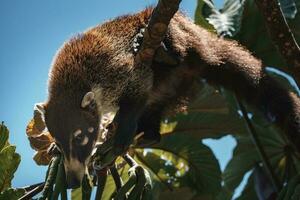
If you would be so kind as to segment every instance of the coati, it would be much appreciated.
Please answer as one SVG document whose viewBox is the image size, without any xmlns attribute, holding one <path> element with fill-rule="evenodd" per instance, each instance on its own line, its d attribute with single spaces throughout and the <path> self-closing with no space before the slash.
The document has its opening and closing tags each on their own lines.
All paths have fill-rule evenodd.
<svg viewBox="0 0 300 200">
<path fill-rule="evenodd" d="M 175 105 L 178 99 L 192 94 L 192 84 L 202 78 L 212 85 L 220 85 L 235 92 L 239 96 L 249 103 L 258 107 L 264 112 L 273 116 L 277 124 L 283 129 L 290 140 L 300 149 L 300 100 L 296 95 L 284 89 L 275 81 L 266 74 L 261 61 L 251 55 L 252 54 L 234 41 L 219 38 L 214 34 L 196 25 L 179 11 L 171 21 L 162 45 L 164 50 L 176 62 L 166 62 L 162 59 L 155 59 L 151 67 L 135 67 L 134 62 L 135 52 L 133 48 L 138 34 L 142 28 L 145 28 L 153 10 L 148 8 L 136 14 L 122 16 L 92 28 L 72 38 L 61 47 L 54 59 L 49 76 L 48 91 L 49 95 L 47 101 L 39 106 L 40 110 L 44 112 L 45 121 L 49 131 L 55 139 L 57 144 L 63 152 L 65 159 L 65 167 L 68 184 L 72 187 L 79 184 L 82 178 L 92 150 L 99 135 L 99 122 L 104 119 L 111 118 L 116 115 L 117 127 L 114 148 L 120 153 L 128 147 L 137 133 L 144 132 L 143 141 L 159 141 L 160 137 L 159 130 L 161 117 L 167 108 L 172 109 L 169 105 Z"/>
</svg>

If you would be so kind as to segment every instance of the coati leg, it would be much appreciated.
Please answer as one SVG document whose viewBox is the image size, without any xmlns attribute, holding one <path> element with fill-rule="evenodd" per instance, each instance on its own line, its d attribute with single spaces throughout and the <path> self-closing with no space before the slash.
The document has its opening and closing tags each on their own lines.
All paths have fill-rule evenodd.
<svg viewBox="0 0 300 200">
<path fill-rule="evenodd" d="M 119 103 L 119 110 L 116 116 L 114 121 L 116 122 L 117 126 L 115 134 L 114 143 L 114 150 L 117 155 L 119 155 L 126 152 L 126 151 L 131 143 L 133 142 L 134 136 L 137 130 L 138 119 L 139 119 L 142 113 L 145 108 L 145 99 L 139 98 L 141 99 L 133 99 L 129 97 L 122 97 Z"/>
<path fill-rule="evenodd" d="M 144 133 L 142 136 L 137 142 L 136 146 L 139 147 L 149 147 L 159 142 L 161 138 L 160 131 L 160 124 L 164 107 L 165 106 L 154 105 L 150 105 L 149 107 L 145 109 L 138 122 L 138 128 L 136 133 L 138 134 L 142 132 Z"/>
</svg>

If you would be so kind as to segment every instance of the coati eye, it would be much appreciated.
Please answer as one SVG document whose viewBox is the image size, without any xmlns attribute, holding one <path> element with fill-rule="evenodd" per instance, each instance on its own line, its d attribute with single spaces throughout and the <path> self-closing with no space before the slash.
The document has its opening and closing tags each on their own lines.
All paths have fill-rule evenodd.
<svg viewBox="0 0 300 200">
<path fill-rule="evenodd" d="M 89 133 L 93 133 L 94 132 L 94 128 L 93 127 L 89 127 L 88 130 Z"/>
<path fill-rule="evenodd" d="M 76 143 L 77 144 L 83 146 L 87 144 L 89 139 L 88 138 L 79 128 L 78 130 L 77 130 L 73 133 L 74 139 Z"/>
</svg>

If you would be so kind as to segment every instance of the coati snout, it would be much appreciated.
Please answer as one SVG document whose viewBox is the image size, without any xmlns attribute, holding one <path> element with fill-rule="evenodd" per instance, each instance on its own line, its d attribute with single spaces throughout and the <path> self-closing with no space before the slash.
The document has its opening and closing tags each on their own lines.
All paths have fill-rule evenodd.
<svg viewBox="0 0 300 200">
<path fill-rule="evenodd" d="M 69 188 L 74 188 L 79 186 L 84 175 L 91 153 L 97 140 L 99 127 L 99 118 L 96 104 L 94 94 L 93 92 L 87 92 L 82 98 L 81 102 L 63 98 L 52 100 L 38 107 L 43 111 L 45 122 L 49 131 L 54 138 L 59 148 L 62 152 L 64 157 L 64 164 L 67 182 Z"/>
</svg>

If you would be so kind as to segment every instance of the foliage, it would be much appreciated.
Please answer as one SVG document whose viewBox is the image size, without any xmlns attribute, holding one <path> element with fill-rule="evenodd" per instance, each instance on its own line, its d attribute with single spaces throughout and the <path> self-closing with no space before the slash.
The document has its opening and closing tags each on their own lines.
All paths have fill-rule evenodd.
<svg viewBox="0 0 300 200">
<path fill-rule="evenodd" d="M 239 3 L 242 5 L 243 3 L 238 0 L 234 1 L 229 0 L 225 0 L 225 6 L 217 13 L 220 15 L 214 15 L 214 21 L 210 20 L 216 31 L 220 35 L 230 37 L 234 36 L 234 38 L 250 49 L 257 56 L 261 58 L 266 65 L 272 66 L 284 69 L 286 67 L 283 60 L 278 53 L 271 40 L 264 24 L 264 20 L 258 11 L 253 0 L 249 0 L 244 2 L 244 6 L 240 6 L 238 10 L 233 6 L 229 16 L 225 14 L 228 10 L 229 4 L 235 5 Z M 238 199 L 256 199 L 263 196 L 267 193 L 265 188 L 260 187 L 262 182 L 267 182 L 275 192 L 271 185 L 269 175 L 264 171 L 257 176 L 257 166 L 262 162 L 257 150 L 251 138 L 247 135 L 236 135 L 237 145 L 233 153 L 233 157 L 228 164 L 223 174 L 224 185 L 218 199 L 231 199 L 234 192 L 244 178 L 246 173 L 250 173 L 246 186 Z M 278 179 L 282 182 L 290 181 L 291 178 L 299 173 L 299 158 L 294 154 L 286 140 L 282 138 L 279 130 L 275 128 L 273 124 L 266 122 L 259 112 L 252 108 L 251 113 L 252 118 L 251 120 L 254 125 L 256 130 L 259 134 L 259 138 L 267 154 Z M 296 1 L 282 0 L 281 3 L 283 11 L 286 17 L 290 19 L 289 23 L 299 42 L 299 31 L 300 17 L 296 14 L 299 9 L 300 1 Z M 295 88 L 280 74 L 273 72 L 277 70 L 271 70 L 270 75 L 277 79 L 287 89 L 295 92 Z M 233 112 L 238 110 L 233 95 L 225 91 L 224 93 Z M 205 16 L 208 20 L 212 17 L 212 12 L 202 12 L 209 14 Z M 235 26 L 241 29 L 236 32 L 230 32 L 225 30 L 238 30 Z M 216 10 L 211 4 L 208 4 L 212 10 Z M 230 20 L 236 23 L 226 23 Z M 267 195 L 274 195 L 272 192 Z"/>
<path fill-rule="evenodd" d="M 51 157 L 47 152 L 47 151 L 51 144 L 54 140 L 50 134 L 47 130 L 40 112 L 37 112 L 37 110 L 34 110 L 34 115 L 33 119 L 29 122 L 26 128 L 26 133 L 29 140 L 31 146 L 36 152 L 33 158 L 37 165 L 47 165 L 50 163 Z"/>
<path fill-rule="evenodd" d="M 16 147 L 12 145 L 8 142 L 9 136 L 9 132 L 6 126 L 2 123 L 1 125 L 0 123 L 0 199 L 17 199 L 24 194 L 25 191 L 22 189 L 15 189 L 11 188 L 11 182 L 14 176 L 14 174 L 17 169 L 21 159 L 19 154 L 15 152 L 16 148 Z"/>
</svg>

